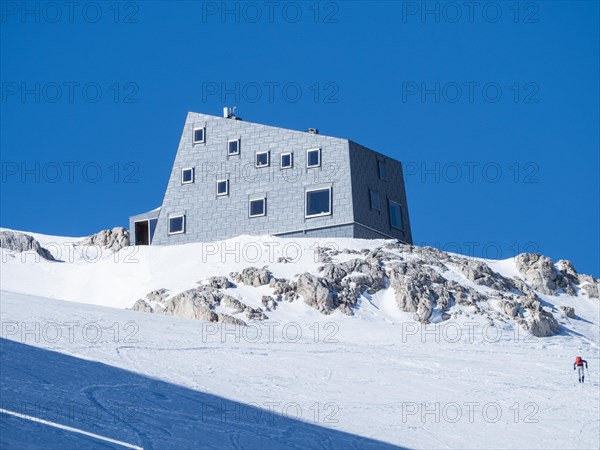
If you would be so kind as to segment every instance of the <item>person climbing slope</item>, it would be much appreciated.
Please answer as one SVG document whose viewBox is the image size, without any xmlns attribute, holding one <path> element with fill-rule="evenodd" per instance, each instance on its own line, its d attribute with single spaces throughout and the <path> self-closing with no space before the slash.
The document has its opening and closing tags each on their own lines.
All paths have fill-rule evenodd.
<svg viewBox="0 0 600 450">
<path fill-rule="evenodd" d="M 584 363 L 587 370 L 588 365 L 587 361 L 582 359 L 580 356 L 577 356 L 574 365 L 574 370 L 578 370 L 579 381 L 580 383 L 584 382 Z"/>
</svg>

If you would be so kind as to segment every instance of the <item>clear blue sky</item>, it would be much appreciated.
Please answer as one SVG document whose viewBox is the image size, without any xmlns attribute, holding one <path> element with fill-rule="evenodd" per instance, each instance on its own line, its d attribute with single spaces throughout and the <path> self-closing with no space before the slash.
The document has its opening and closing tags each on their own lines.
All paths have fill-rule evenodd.
<svg viewBox="0 0 600 450">
<path fill-rule="evenodd" d="M 221 114 L 222 106 L 238 106 L 239 115 L 250 121 L 296 129 L 317 128 L 324 134 L 349 138 L 404 162 L 410 214 L 415 242 L 478 256 L 508 257 L 522 251 L 537 251 L 556 259 L 571 259 L 579 271 L 599 275 L 599 2 L 581 2 L 482 2 L 472 12 L 462 3 L 427 2 L 423 12 L 421 2 L 336 2 L 314 3 L 280 2 L 271 10 L 268 2 L 140 2 L 79 4 L 71 9 L 63 3 L 2 2 L 1 45 L 1 147 L 2 153 L 1 226 L 44 233 L 76 236 L 115 226 L 127 226 L 128 216 L 160 206 L 187 111 Z"/>
</svg>

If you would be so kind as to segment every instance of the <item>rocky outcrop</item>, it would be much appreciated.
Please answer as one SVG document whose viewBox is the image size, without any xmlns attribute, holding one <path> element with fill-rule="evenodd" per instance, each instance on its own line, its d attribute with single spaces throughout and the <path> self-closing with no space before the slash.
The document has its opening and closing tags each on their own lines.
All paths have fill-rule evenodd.
<svg viewBox="0 0 600 450">
<path fill-rule="evenodd" d="M 0 247 L 12 251 L 19 253 L 29 251 L 33 251 L 43 258 L 49 261 L 53 261 L 55 260 L 52 254 L 37 241 L 33 236 L 23 233 L 5 230 L 6 231 L 0 231 Z"/>
<path fill-rule="evenodd" d="M 237 282 L 256 287 L 265 285 L 269 284 L 272 277 L 271 272 L 265 268 L 260 269 L 253 267 L 249 267 L 244 269 L 241 273 L 234 272 L 229 275 Z"/>
<path fill-rule="evenodd" d="M 529 320 L 523 320 L 519 321 L 524 330 L 536 337 L 548 337 L 554 335 L 559 331 L 560 327 L 557 321 L 551 313 L 541 308 L 539 309 L 534 309 L 530 311 L 531 316 Z"/>
<path fill-rule="evenodd" d="M 141 312 L 154 313 L 154 309 L 151 305 L 150 303 L 143 299 L 138 299 L 134 304 L 131 309 L 132 310 Z"/>
<path fill-rule="evenodd" d="M 507 291 L 513 289 L 514 285 L 506 278 L 490 269 L 488 265 L 483 262 L 472 259 L 463 259 L 458 266 L 463 275 L 468 279 L 479 286 L 483 286 L 502 291 Z"/>
<path fill-rule="evenodd" d="M 113 252 L 117 252 L 123 248 L 130 245 L 130 238 L 129 231 L 122 227 L 116 227 L 111 230 L 103 230 L 84 239 L 77 244 L 84 246 L 99 246 L 100 248 L 112 250 Z"/>
<path fill-rule="evenodd" d="M 461 316 L 468 318 L 474 315 L 483 316 L 490 324 L 512 322 L 537 337 L 552 336 L 560 331 L 560 326 L 552 311 L 537 294 L 551 295 L 584 293 L 589 297 L 598 297 L 600 286 L 598 279 L 577 273 L 570 261 L 562 260 L 554 265 L 550 259 L 536 254 L 521 254 L 515 260 L 520 276 L 508 278 L 495 271 L 484 261 L 444 252 L 430 247 L 417 247 L 399 243 L 387 243 L 375 249 L 345 250 L 323 247 L 317 249 L 318 259 L 322 264 L 316 271 L 302 273 L 291 279 L 276 278 L 267 266 L 262 268 L 248 267 L 239 272 L 230 272 L 229 277 L 215 276 L 199 282 L 200 286 L 180 293 L 169 299 L 166 289 L 153 291 L 134 305 L 133 309 L 217 322 L 243 324 L 245 320 L 257 321 L 269 319 L 265 313 L 284 307 L 282 302 L 291 302 L 301 298 L 309 306 L 324 314 L 330 314 L 336 311 L 349 315 L 353 315 L 362 299 L 372 300 L 379 291 L 390 287 L 393 291 L 398 309 L 411 314 L 414 320 L 423 323 L 442 321 Z M 244 303 L 243 297 L 226 294 L 221 290 L 237 287 L 230 279 L 237 283 L 260 288 L 260 307 L 252 307 Z M 558 319 L 576 318 L 574 308 L 562 305 Z M 266 285 L 271 289 L 270 295 L 264 295 Z M 232 313 L 222 314 L 222 308 L 228 308 Z M 280 264 L 289 263 L 279 259 Z"/>
<path fill-rule="evenodd" d="M 295 286 L 296 293 L 304 298 L 305 303 L 321 312 L 325 314 L 329 314 L 334 311 L 335 306 L 331 286 L 324 278 L 311 274 L 307 272 L 300 275 L 297 280 Z"/>
<path fill-rule="evenodd" d="M 433 311 L 437 307 L 442 311 L 449 307 L 454 300 L 454 295 L 448 287 L 452 286 L 456 289 L 457 285 L 451 284 L 433 268 L 413 262 L 401 262 L 393 266 L 390 272 L 390 282 L 395 292 L 396 303 L 399 309 L 406 312 L 413 313 L 414 320 L 423 323 L 428 323 Z"/>
<path fill-rule="evenodd" d="M 155 290 L 147 294 L 145 298 L 137 300 L 131 309 L 136 311 L 168 315 L 191 319 L 239 325 L 247 325 L 244 321 L 231 315 L 215 311 L 216 307 L 221 305 L 233 310 L 232 314 L 244 313 L 249 320 L 264 320 L 269 319 L 260 308 L 256 309 L 246 305 L 234 297 L 223 293 L 211 285 L 216 284 L 223 286 L 228 285 L 220 280 L 211 279 L 208 284 L 181 292 L 169 299 L 166 289 Z"/>
<path fill-rule="evenodd" d="M 568 277 L 572 281 L 576 283 L 578 282 L 578 275 L 572 262 L 568 260 L 559 260 L 556 264 L 556 266 L 564 276 Z"/>
<path fill-rule="evenodd" d="M 270 287 L 273 288 L 277 301 L 284 301 L 291 302 L 295 300 L 298 296 L 295 285 L 288 280 L 284 279 L 280 279 L 272 278 L 270 282 Z"/>
<path fill-rule="evenodd" d="M 576 319 L 577 317 L 575 313 L 575 309 L 573 307 L 569 306 L 560 306 L 559 309 L 561 309 L 565 315 L 569 318 L 571 318 Z"/>
<path fill-rule="evenodd" d="M 188 319 L 194 319 L 215 322 L 217 321 L 217 316 L 209 307 L 190 297 L 180 297 L 172 301 L 165 307 L 164 314 L 169 315 L 176 316 Z"/>
<path fill-rule="evenodd" d="M 520 273 L 531 288 L 543 294 L 550 295 L 555 295 L 562 292 L 572 295 L 576 294 L 569 279 L 556 269 L 550 258 L 537 254 L 527 253 L 518 255 L 515 260 L 518 269 Z"/>
<path fill-rule="evenodd" d="M 600 299 L 600 280 L 589 275 L 581 275 L 581 274 L 577 277 L 579 278 L 581 290 L 585 293 L 585 295 L 591 298 Z"/>
<path fill-rule="evenodd" d="M 556 266 L 564 278 L 568 280 L 571 288 L 578 286 L 588 298 L 600 298 L 600 280 L 589 275 L 582 274 L 578 274 L 572 262 L 568 260 L 559 260 L 556 264 Z M 573 289 L 568 292 L 573 292 Z"/>
<path fill-rule="evenodd" d="M 204 281 L 198 283 L 209 286 L 216 289 L 224 289 L 229 288 L 233 286 L 231 282 L 224 276 L 213 276 Z"/>
<path fill-rule="evenodd" d="M 275 299 L 271 296 L 262 296 L 261 302 L 263 305 L 266 311 L 271 311 L 276 309 L 278 305 L 278 303 L 276 299 Z"/>
<path fill-rule="evenodd" d="M 390 279 L 391 285 L 395 292 L 395 297 L 398 308 L 405 312 L 414 313 L 414 319 L 423 323 L 428 321 L 433 311 L 434 301 L 430 287 L 435 282 L 445 282 L 439 274 L 428 267 L 424 266 L 422 271 L 418 271 L 409 263 L 400 263 L 392 268 L 390 275 Z"/>
<path fill-rule="evenodd" d="M 502 312 L 513 319 L 519 317 L 520 315 L 521 304 L 517 301 L 511 300 L 503 300 L 499 302 L 499 306 Z"/>
<path fill-rule="evenodd" d="M 146 296 L 146 300 L 150 301 L 151 302 L 161 302 L 170 295 L 167 293 L 170 292 L 166 289 L 162 288 L 149 292 Z"/>
</svg>

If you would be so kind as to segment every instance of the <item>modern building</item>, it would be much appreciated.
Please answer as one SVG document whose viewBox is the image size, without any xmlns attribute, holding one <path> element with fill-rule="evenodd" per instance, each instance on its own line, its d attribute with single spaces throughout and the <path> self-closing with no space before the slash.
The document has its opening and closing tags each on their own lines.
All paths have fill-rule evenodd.
<svg viewBox="0 0 600 450">
<path fill-rule="evenodd" d="M 286 237 L 342 237 L 395 239 L 412 244 L 411 230 L 401 163 L 349 140 L 322 135 L 315 129 L 297 131 L 242 121 L 226 107 L 223 117 L 189 112 L 187 117 L 161 208 L 130 217 L 131 240 L 137 245 L 157 244 L 161 245 L 221 240 L 243 234 L 258 235 L 268 234 Z"/>
</svg>

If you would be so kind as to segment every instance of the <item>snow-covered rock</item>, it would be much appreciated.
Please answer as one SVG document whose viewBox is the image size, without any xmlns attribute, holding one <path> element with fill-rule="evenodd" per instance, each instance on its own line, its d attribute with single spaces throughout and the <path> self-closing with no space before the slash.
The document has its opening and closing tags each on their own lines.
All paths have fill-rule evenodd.
<svg viewBox="0 0 600 450">
<path fill-rule="evenodd" d="M 240 273 L 235 272 L 230 274 L 230 275 L 236 282 L 240 282 L 244 284 L 256 287 L 269 284 L 272 276 L 271 272 L 265 268 L 259 269 L 255 267 L 247 267 Z"/>
<path fill-rule="evenodd" d="M 567 317 L 571 318 L 576 319 L 577 317 L 575 313 L 575 309 L 573 307 L 569 306 L 560 306 L 559 309 L 561 309 Z"/>
<path fill-rule="evenodd" d="M 28 251 L 34 251 L 43 258 L 50 261 L 54 261 L 54 258 L 51 253 L 38 242 L 33 236 L 23 233 L 5 230 L 7 231 L 0 231 L 0 247 L 13 252 L 20 253 Z"/>
<path fill-rule="evenodd" d="M 560 326 L 554 316 L 550 312 L 546 311 L 542 308 L 531 309 L 531 315 L 530 320 L 521 320 L 520 322 L 523 328 L 534 336 L 537 337 L 549 337 L 559 332 Z"/>
<path fill-rule="evenodd" d="M 325 278 L 319 277 L 307 272 L 300 275 L 296 282 L 296 293 L 304 298 L 305 303 L 321 312 L 325 314 L 330 314 L 335 308 L 331 287 Z"/>
<path fill-rule="evenodd" d="M 574 293 L 569 279 L 556 269 L 550 258 L 539 254 L 527 253 L 518 255 L 515 259 L 518 270 L 528 284 L 535 290 L 543 294 L 552 295 L 562 291 L 570 295 Z"/>
<path fill-rule="evenodd" d="M 122 227 L 116 227 L 111 230 L 103 230 L 86 238 L 79 242 L 79 245 L 84 246 L 98 246 L 101 248 L 112 250 L 113 252 L 117 252 L 123 248 L 130 245 L 130 238 L 129 231 Z"/>
<path fill-rule="evenodd" d="M 215 308 L 222 303 L 226 306 L 233 308 L 238 312 L 246 312 L 249 318 L 259 315 L 263 311 L 257 311 L 248 307 L 232 297 L 224 294 L 209 284 L 197 288 L 189 289 L 178 294 L 169 299 L 166 289 L 155 290 L 147 294 L 145 299 L 140 299 L 135 302 L 131 309 L 135 311 L 168 315 L 182 318 L 240 325 L 245 325 L 245 322 L 230 315 L 220 312 L 216 312 Z M 260 320 L 267 318 L 261 316 Z"/>
<path fill-rule="evenodd" d="M 65 245 L 62 255 L 72 253 L 73 258 L 54 270 L 53 263 L 33 265 L 12 257 L 3 262 L 3 288 L 68 299 L 81 299 L 81 292 L 86 292 L 87 301 L 150 313 L 227 323 L 272 320 L 292 312 L 303 314 L 301 305 L 291 303 L 300 298 L 312 311 L 326 315 L 341 313 L 348 316 L 361 316 L 374 307 L 380 317 L 393 322 L 410 317 L 420 323 L 436 323 L 478 317 L 491 323 L 503 326 L 508 323 L 540 336 L 555 334 L 572 325 L 564 320 L 576 314 L 570 308 L 581 310 L 582 303 L 599 297 L 600 281 L 592 276 L 578 273 L 568 260 L 553 262 L 542 255 L 525 254 L 503 261 L 486 260 L 449 253 L 430 247 L 420 247 L 389 241 L 342 239 L 321 240 L 299 239 L 292 242 L 300 250 L 299 257 L 277 253 L 260 257 L 248 264 L 237 254 L 232 262 L 227 261 L 227 254 L 206 254 L 201 243 L 179 246 L 124 247 L 128 237 L 125 229 L 106 230 L 86 239 L 51 237 L 36 234 L 32 236 L 9 230 L 3 230 L 3 252 L 36 250 L 50 257 L 43 249 L 47 245 Z M 271 248 L 284 247 L 291 241 L 284 238 L 242 236 L 223 243 L 221 248 L 235 248 L 250 242 L 257 249 L 264 240 Z M 120 251 L 103 253 L 92 259 L 85 254 L 86 245 L 96 245 Z M 123 280 L 117 288 L 106 280 Z M 37 283 L 26 283 L 33 277 Z"/>
</svg>

